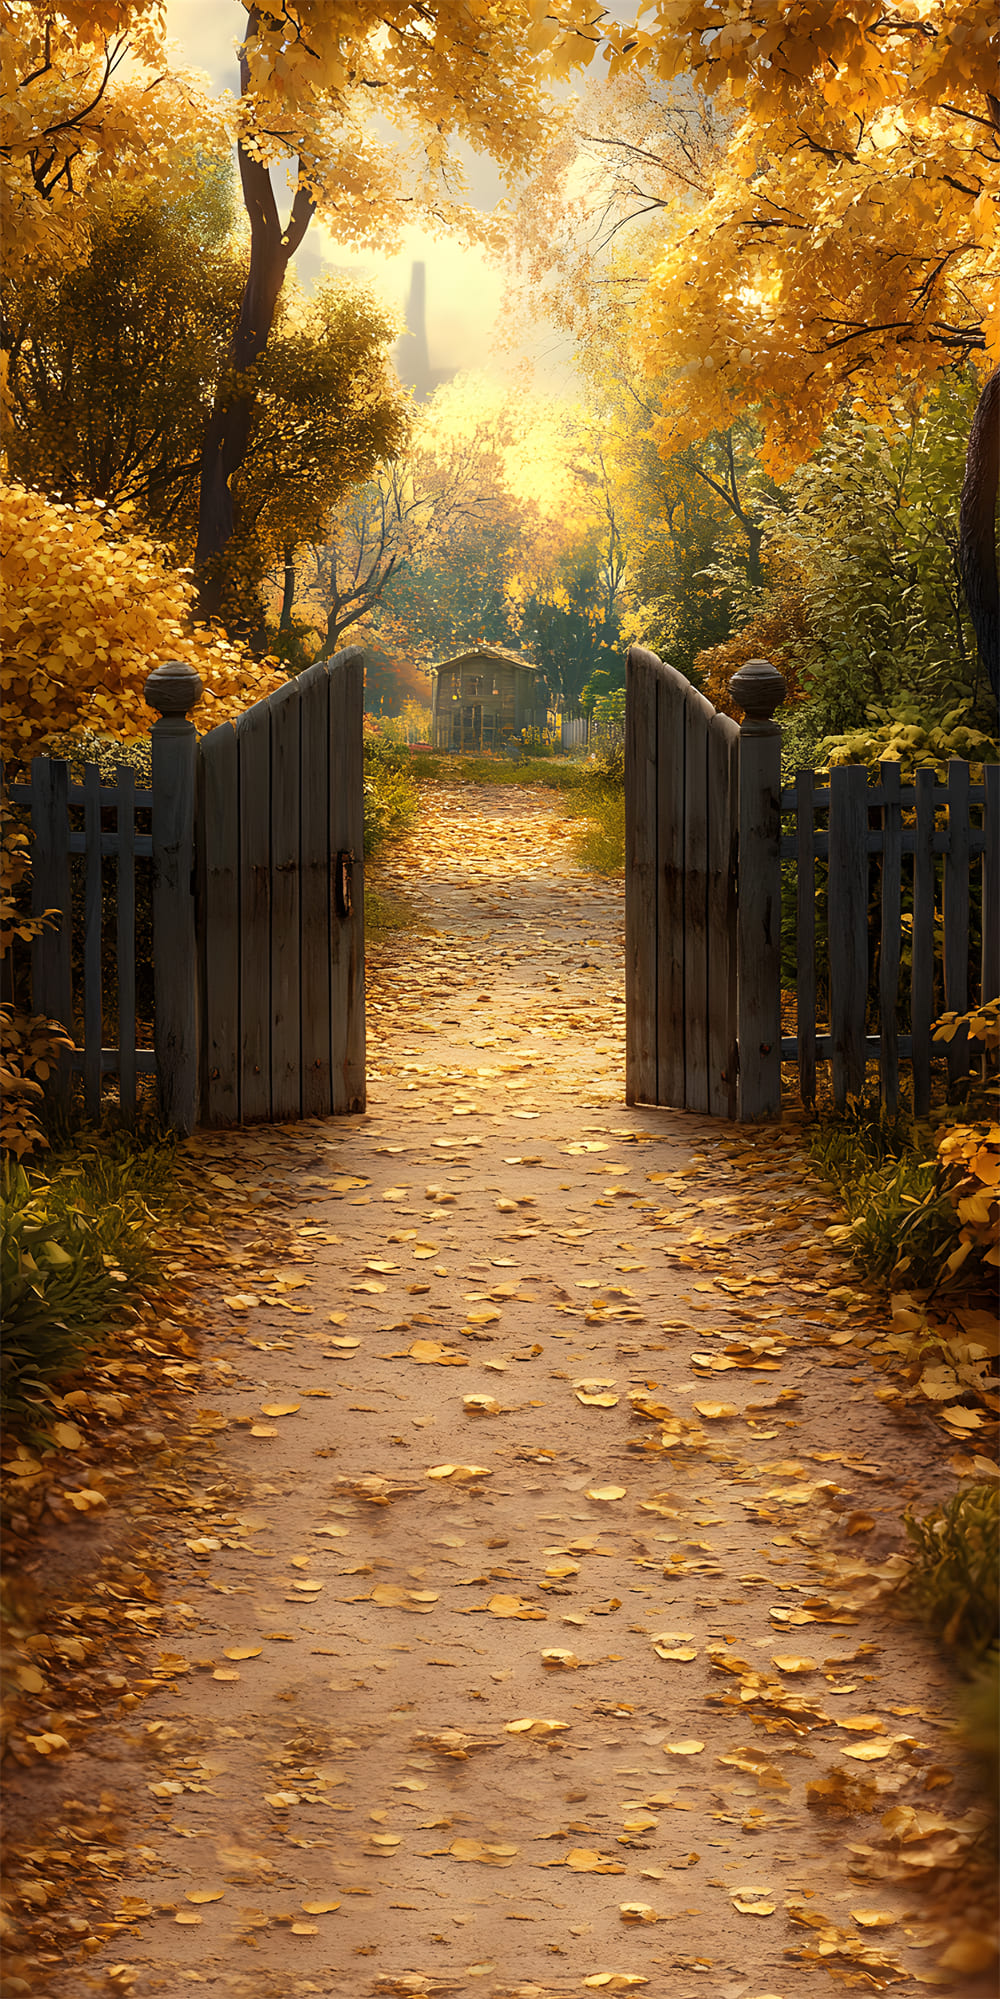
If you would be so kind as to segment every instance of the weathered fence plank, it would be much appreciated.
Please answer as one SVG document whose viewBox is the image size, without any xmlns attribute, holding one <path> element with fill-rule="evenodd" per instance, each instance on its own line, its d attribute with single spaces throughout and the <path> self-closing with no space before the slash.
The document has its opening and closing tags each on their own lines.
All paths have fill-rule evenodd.
<svg viewBox="0 0 1000 1999">
<path fill-rule="evenodd" d="M 333 1111 L 342 1114 L 364 1110 L 366 1100 L 364 978 L 364 865 L 363 742 L 364 656 L 361 648 L 346 648 L 330 661 L 329 723 L 330 727 L 329 848 L 335 875 L 331 932 L 331 1063 Z"/>
<path fill-rule="evenodd" d="M 994 764 L 984 768 L 984 845 L 982 867 L 982 947 L 981 1000 L 985 1001 L 1000 997 L 1000 765 Z"/>
<path fill-rule="evenodd" d="M 795 785 L 796 867 L 796 1019 L 800 1097 L 805 1105 L 814 1106 L 816 1097 L 816 1006 L 817 1002 L 815 894 L 815 771 L 808 769 L 797 772 Z"/>
<path fill-rule="evenodd" d="M 158 710 L 160 718 L 152 728 L 153 806 L 152 810 L 155 1013 L 154 1033 L 159 1102 L 162 1115 L 172 1128 L 186 1134 L 194 1128 L 199 1108 L 199 992 L 195 886 L 195 823 L 197 734 L 187 715 L 202 693 L 201 677 L 182 662 L 167 662 L 148 676 L 143 693 L 148 705 Z"/>
<path fill-rule="evenodd" d="M 103 1023 L 102 988 L 102 913 L 101 784 L 99 766 L 89 762 L 84 769 L 84 831 L 85 843 L 84 920 L 84 1072 L 84 1094 L 87 1116 L 95 1118 L 100 1116 L 101 1095 Z"/>
<path fill-rule="evenodd" d="M 952 759 L 948 764 L 946 781 L 948 838 L 943 867 L 943 965 L 945 1009 L 962 1014 L 968 1010 L 970 879 L 970 776 L 968 762 Z M 969 1054 L 967 1037 L 964 1032 L 952 1038 L 946 1047 L 950 1087 L 969 1076 Z"/>
<path fill-rule="evenodd" d="M 270 814 L 271 752 L 269 714 L 263 702 L 240 717 L 236 725 L 239 759 L 240 908 L 239 913 L 241 1054 L 240 1077 L 240 1117 L 247 1122 L 266 1119 L 270 1116 L 271 1026 L 270 972 L 271 907 Z"/>
<path fill-rule="evenodd" d="M 730 691 L 746 717 L 740 732 L 739 767 L 739 876 L 737 910 L 737 949 L 739 1074 L 739 1117 L 746 1121 L 780 1114 L 781 1014 L 780 961 L 781 879 L 780 842 L 781 734 L 772 717 L 785 692 L 784 680 L 767 661 L 749 661 L 730 679 Z"/>
<path fill-rule="evenodd" d="M 332 1108 L 331 1079 L 331 867 L 328 836 L 329 814 L 329 721 L 330 679 L 324 663 L 300 675 L 301 783 L 300 941 L 301 957 L 301 1104 L 303 1116 L 328 1115 Z"/>
<path fill-rule="evenodd" d="M 224 722 L 201 740 L 199 761 L 200 781 L 199 804 L 202 977 L 204 1000 L 202 1063 L 202 1119 L 211 1126 L 237 1123 L 241 1114 L 240 971 L 240 867 L 239 744 L 233 724 Z"/>
<path fill-rule="evenodd" d="M 126 1123 L 134 1119 L 136 1104 L 136 994 L 135 875 L 135 781 L 131 766 L 118 765 L 116 777 L 117 803 L 117 927 L 116 948 L 118 1012 L 119 1090 L 121 1111 Z"/>
<path fill-rule="evenodd" d="M 657 1012 L 658 992 L 657 941 L 657 684 L 649 656 L 633 646 L 627 658 L 627 728 L 625 761 L 626 871 L 625 925 L 626 937 L 626 1102 L 657 1102 Z"/>
<path fill-rule="evenodd" d="M 868 981 L 868 936 L 867 775 L 863 766 L 835 766 L 830 775 L 829 887 L 828 892 L 830 1019 L 834 1100 L 839 1110 L 844 1108 L 849 1095 L 859 1095 L 864 1086 L 867 1051 L 865 1017 Z"/>
<path fill-rule="evenodd" d="M 684 1104 L 691 1110 L 705 1114 L 709 1107 L 708 1042 L 708 728 L 715 711 L 693 687 L 685 695 L 683 707 L 685 773 L 684 782 Z"/>
<path fill-rule="evenodd" d="M 297 681 L 293 679 L 269 698 L 271 733 L 271 917 L 270 962 L 271 1046 L 271 1118 L 297 1118 L 301 1113 L 300 1050 L 300 942 L 299 938 L 300 800 L 300 697 Z"/>
<path fill-rule="evenodd" d="M 66 761 L 36 758 L 31 768 L 32 868 L 32 913 L 38 917 L 49 911 L 56 912 L 57 922 L 44 928 L 31 942 L 33 1011 L 61 1023 L 71 1035 L 73 1031 L 72 951 L 72 908 L 68 808 L 69 770 Z M 68 1094 L 71 1072 L 68 1056 L 62 1058 L 49 1086 L 54 1099 L 61 1102 Z"/>
<path fill-rule="evenodd" d="M 739 729 L 727 715 L 715 714 L 709 725 L 707 748 L 708 799 L 708 883 L 707 906 L 709 1111 L 714 1115 L 734 1120 L 737 1110 L 738 1051 L 737 1040 L 735 924 L 738 839 L 737 801 Z"/>
<path fill-rule="evenodd" d="M 685 1103 L 686 1059 L 685 973 L 687 948 L 685 834 L 686 806 L 685 707 L 686 682 L 666 664 L 647 659 L 651 727 L 645 750 L 654 759 L 646 780 L 653 802 L 649 839 L 653 884 L 653 921 L 656 930 L 648 953 L 651 964 L 654 1062 L 645 1100 L 683 1107 Z"/>
<path fill-rule="evenodd" d="M 926 1117 L 930 1104 L 931 1056 L 930 1032 L 933 1015 L 935 889 L 934 856 L 934 806 L 935 774 L 933 769 L 918 769 L 914 775 L 915 825 L 914 833 L 911 992 L 911 1013 L 913 1108 L 915 1117 Z"/>
<path fill-rule="evenodd" d="M 899 1094 L 897 1012 L 901 955 L 901 898 L 902 852 L 901 773 L 898 762 L 883 762 L 880 767 L 882 802 L 881 915 L 879 949 L 879 983 L 880 1081 L 882 1101 L 890 1115 L 898 1109 Z"/>
</svg>

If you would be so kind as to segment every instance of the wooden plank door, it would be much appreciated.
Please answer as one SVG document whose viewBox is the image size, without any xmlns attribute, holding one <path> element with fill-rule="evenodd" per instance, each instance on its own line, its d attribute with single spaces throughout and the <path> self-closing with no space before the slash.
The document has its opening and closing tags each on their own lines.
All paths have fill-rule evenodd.
<svg viewBox="0 0 1000 1999">
<path fill-rule="evenodd" d="M 365 1105 L 363 781 L 363 653 L 354 647 L 312 667 L 239 718 L 212 731 L 201 743 L 198 801 L 199 937 L 203 1009 L 201 1115 L 211 1125 L 361 1111 Z"/>
<path fill-rule="evenodd" d="M 631 647 L 627 662 L 625 788 L 626 824 L 626 1099 L 733 1117 L 737 1102 L 736 946 L 737 771 L 740 731 L 731 719 L 718 713 L 677 671 L 641 647 Z"/>
</svg>

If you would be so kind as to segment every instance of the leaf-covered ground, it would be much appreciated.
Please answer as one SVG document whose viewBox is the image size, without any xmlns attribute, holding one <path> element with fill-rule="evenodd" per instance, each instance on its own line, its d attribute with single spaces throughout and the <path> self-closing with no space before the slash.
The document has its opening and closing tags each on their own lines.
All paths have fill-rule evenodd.
<svg viewBox="0 0 1000 1999">
<path fill-rule="evenodd" d="M 97 1501 L 55 1503 L 47 1541 L 30 1543 L 26 1696 L 50 1705 L 13 1739 L 15 1942 L 9 1991 L 43 1995 L 208 1991 L 248 1999 L 379 1994 L 566 1995 L 646 1989 L 657 1999 L 793 1999 L 836 1989 L 990 1991 L 985 1877 L 970 1860 L 979 1823 L 953 1738 L 953 1692 L 937 1653 L 892 1606 L 905 1505 L 927 1506 L 956 1485 L 932 1416 L 901 1405 L 864 1350 L 880 1319 L 824 1233 L 830 1219 L 794 1130 L 748 1132 L 666 1111 L 623 1108 L 622 888 L 582 873 L 571 860 L 572 823 L 540 792 L 435 787 L 385 882 L 418 910 L 419 927 L 379 947 L 370 973 L 370 1112 L 345 1122 L 200 1136 L 186 1149 L 233 1222 L 224 1250 L 208 1231 L 176 1272 L 188 1289 L 165 1340 L 174 1401 L 165 1413 L 126 1394 L 117 1471 L 75 1478 Z M 101 1617 L 118 1644 L 113 1673 L 71 1674 L 101 1650 Z M 241 1230 L 248 1208 L 270 1218 L 273 1261 Z"/>
</svg>

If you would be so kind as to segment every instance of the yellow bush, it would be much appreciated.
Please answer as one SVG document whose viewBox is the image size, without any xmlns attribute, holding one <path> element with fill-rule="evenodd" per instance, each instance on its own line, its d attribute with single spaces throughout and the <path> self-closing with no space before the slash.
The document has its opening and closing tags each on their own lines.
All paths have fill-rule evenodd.
<svg viewBox="0 0 1000 1999">
<path fill-rule="evenodd" d="M 43 1086 L 58 1063 L 63 1050 L 73 1046 L 71 1038 L 59 1023 L 22 1013 L 9 1006 L 0 1007 L 0 1151 L 11 1152 L 18 1160 L 49 1143 L 36 1114 L 44 1094 Z M 19 909 L 15 891 L 30 867 L 29 837 L 21 828 L 6 823 L 0 836 L 0 956 L 5 956 L 16 938 L 28 943 L 44 929 L 55 913 L 33 916 L 25 914 Z"/>
<path fill-rule="evenodd" d="M 938 1142 L 938 1178 L 961 1223 L 959 1242 L 946 1261 L 946 1273 L 951 1276 L 972 1256 L 984 1264 L 1000 1268 L 1000 1123 L 952 1126 Z"/>
<path fill-rule="evenodd" d="M 77 728 L 127 740 L 145 735 L 154 719 L 141 692 L 148 672 L 168 659 L 184 660 L 201 673 L 205 691 L 193 717 L 202 732 L 235 715 L 284 681 L 272 663 L 253 660 L 214 628 L 191 626 L 193 587 L 187 575 L 170 567 L 167 552 L 131 532 L 98 502 L 64 505 L 18 485 L 0 486 L 0 543 L 4 556 L 5 600 L 0 618 L 3 658 L 0 681 L 5 706 L 8 753 L 23 759 L 44 750 L 50 740 Z"/>
</svg>

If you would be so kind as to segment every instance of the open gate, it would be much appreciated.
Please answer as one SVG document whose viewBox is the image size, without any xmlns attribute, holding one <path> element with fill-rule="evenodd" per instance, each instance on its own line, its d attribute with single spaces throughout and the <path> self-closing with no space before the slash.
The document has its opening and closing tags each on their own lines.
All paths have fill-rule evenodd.
<svg viewBox="0 0 1000 1999">
<path fill-rule="evenodd" d="M 200 1083 L 201 1120 L 212 1125 L 355 1112 L 365 1108 L 363 792 L 363 653 L 355 647 L 311 667 L 238 718 L 213 730 L 199 744 L 196 831 L 199 966 L 202 1004 Z"/>
</svg>

